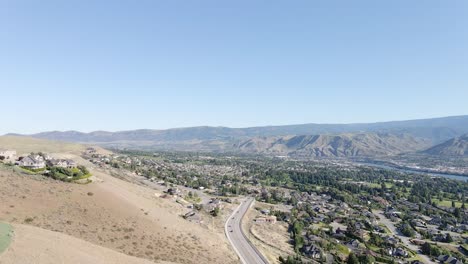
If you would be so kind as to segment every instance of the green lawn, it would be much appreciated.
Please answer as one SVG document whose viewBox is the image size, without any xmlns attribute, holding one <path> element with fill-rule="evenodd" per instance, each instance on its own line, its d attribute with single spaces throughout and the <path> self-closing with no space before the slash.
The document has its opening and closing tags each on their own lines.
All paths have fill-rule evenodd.
<svg viewBox="0 0 468 264">
<path fill-rule="evenodd" d="M 339 244 L 337 244 L 336 247 L 337 252 L 338 252 L 345 255 L 349 254 L 349 250 L 346 246 Z"/>
<path fill-rule="evenodd" d="M 12 226 L 8 224 L 0 222 L 0 253 L 1 253 L 7 249 L 11 242 L 12 230 Z"/>
<path fill-rule="evenodd" d="M 391 232 L 386 225 L 382 224 L 380 224 L 378 225 L 384 229 L 386 234 L 391 234 Z"/>
<path fill-rule="evenodd" d="M 444 200 L 440 201 L 437 199 L 432 200 L 439 206 L 451 207 L 452 205 L 452 201 L 450 200 Z M 456 207 L 460 208 L 462 205 L 462 203 L 456 201 L 455 204 Z"/>
</svg>

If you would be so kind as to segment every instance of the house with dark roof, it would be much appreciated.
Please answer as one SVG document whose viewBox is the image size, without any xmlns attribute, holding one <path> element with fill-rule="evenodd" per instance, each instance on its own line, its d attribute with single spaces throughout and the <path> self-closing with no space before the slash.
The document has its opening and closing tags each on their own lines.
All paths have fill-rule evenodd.
<svg viewBox="0 0 468 264">
<path fill-rule="evenodd" d="M 312 244 L 304 247 L 304 254 L 309 257 L 315 259 L 319 259 L 323 256 L 322 255 L 321 249 L 316 246 Z"/>
<path fill-rule="evenodd" d="M 51 159 L 47 161 L 47 165 L 51 167 L 56 167 L 69 168 L 73 168 L 77 166 L 76 162 L 72 160 L 68 159 Z"/>
<path fill-rule="evenodd" d="M 455 264 L 463 264 L 463 262 L 454 257 L 447 255 L 440 255 L 437 259 L 440 263 Z"/>
<path fill-rule="evenodd" d="M 24 157 L 17 162 L 17 165 L 30 169 L 41 169 L 46 167 L 46 165 L 45 161 L 42 156 L 38 155 L 30 155 L 25 157 Z"/>
</svg>

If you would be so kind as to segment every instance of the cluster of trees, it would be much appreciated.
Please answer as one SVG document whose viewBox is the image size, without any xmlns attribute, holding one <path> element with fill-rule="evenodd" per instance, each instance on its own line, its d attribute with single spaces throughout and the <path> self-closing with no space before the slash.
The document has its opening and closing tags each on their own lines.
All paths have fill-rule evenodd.
<svg viewBox="0 0 468 264">
<path fill-rule="evenodd" d="M 81 165 L 74 168 L 52 167 L 48 168 L 48 176 L 53 178 L 54 179 L 65 181 L 69 181 L 79 179 L 90 174 L 89 170 L 84 166 Z"/>
<path fill-rule="evenodd" d="M 426 243 L 422 245 L 421 249 L 422 253 L 429 256 L 433 256 L 437 257 L 437 256 L 441 255 L 442 252 L 439 247 L 436 246 L 426 242 Z"/>
<path fill-rule="evenodd" d="M 304 245 L 304 237 L 302 236 L 302 232 L 304 228 L 304 223 L 298 220 L 294 221 L 294 222 L 292 226 L 292 230 L 291 235 L 294 242 L 294 249 L 298 254 L 303 247 Z"/>
<path fill-rule="evenodd" d="M 350 253 L 349 257 L 348 255 L 347 263 L 350 264 L 370 264 L 375 263 L 376 259 L 372 256 L 367 254 L 365 255 L 361 255 L 357 256 L 353 253 Z"/>
<path fill-rule="evenodd" d="M 408 223 L 407 222 L 403 222 L 400 228 L 400 231 L 404 236 L 409 237 L 414 237 L 416 233 L 412 226 Z"/>
</svg>

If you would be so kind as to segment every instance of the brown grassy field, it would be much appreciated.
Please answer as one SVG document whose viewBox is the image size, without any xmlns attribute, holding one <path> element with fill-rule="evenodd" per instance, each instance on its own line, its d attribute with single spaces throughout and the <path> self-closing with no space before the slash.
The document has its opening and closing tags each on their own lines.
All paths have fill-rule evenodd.
<svg viewBox="0 0 468 264">
<path fill-rule="evenodd" d="M 290 239 L 288 229 L 288 224 L 283 222 L 276 222 L 275 224 L 265 223 L 255 223 L 254 219 L 262 214 L 253 208 L 247 212 L 243 221 L 243 229 L 251 241 L 264 256 L 268 259 L 270 263 L 279 263 L 279 256 L 286 257 L 289 255 L 294 255 L 294 251 L 292 246 L 289 242 Z M 264 209 L 268 209 L 272 206 L 270 205 L 259 202 L 255 202 L 255 207 L 260 207 Z"/>
<path fill-rule="evenodd" d="M 155 190 L 118 179 L 89 166 L 97 181 L 86 185 L 60 182 L 41 176 L 24 175 L 14 171 L 10 167 L 2 166 L 0 170 L 0 221 L 11 223 L 15 226 L 19 224 L 32 226 L 46 230 L 58 232 L 124 254 L 156 262 L 165 261 L 180 263 L 238 263 L 237 258 L 225 238 L 222 229 L 211 228 L 184 220 L 179 215 L 187 210 L 174 202 L 156 197 Z M 70 153 L 81 150 L 75 146 L 70 149 L 51 145 L 47 151 L 37 147 L 44 143 L 39 142 L 29 149 L 24 146 L 23 151 L 45 151 L 56 152 L 63 151 L 64 155 L 75 158 L 80 164 L 86 162 Z M 20 235 L 25 233 L 20 232 L 16 234 L 15 241 L 21 241 Z M 43 248 L 38 246 L 29 248 L 33 252 Z M 1 254 L 0 263 L 6 263 L 3 257 L 9 254 Z M 8 148 L 15 148 L 13 144 Z"/>
<path fill-rule="evenodd" d="M 110 249 L 95 245 L 86 241 L 69 236 L 62 233 L 50 231 L 32 226 L 19 224 L 14 224 L 15 240 L 8 249 L 0 258 L 0 264 L 6 264 L 29 263 L 51 264 L 56 263 L 78 263 L 109 264 L 149 264 L 154 262 L 143 259 L 129 256 Z M 162 264 L 167 262 L 158 262 Z"/>
</svg>

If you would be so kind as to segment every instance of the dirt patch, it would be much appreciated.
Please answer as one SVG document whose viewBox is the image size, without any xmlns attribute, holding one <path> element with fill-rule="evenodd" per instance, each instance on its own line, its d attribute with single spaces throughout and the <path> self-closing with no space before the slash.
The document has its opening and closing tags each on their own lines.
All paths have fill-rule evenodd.
<svg viewBox="0 0 468 264">
<path fill-rule="evenodd" d="M 289 238 L 288 227 L 286 223 L 279 222 L 273 223 L 255 223 L 254 219 L 262 214 L 254 209 L 257 205 L 257 201 L 254 206 L 247 213 L 243 221 L 243 228 L 249 239 L 268 260 L 271 263 L 279 263 L 279 256 L 283 256 L 283 257 L 294 254 L 293 248 L 289 242 Z"/>
</svg>

